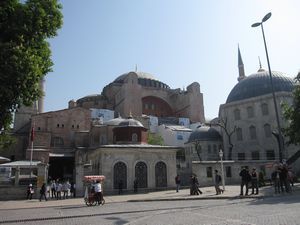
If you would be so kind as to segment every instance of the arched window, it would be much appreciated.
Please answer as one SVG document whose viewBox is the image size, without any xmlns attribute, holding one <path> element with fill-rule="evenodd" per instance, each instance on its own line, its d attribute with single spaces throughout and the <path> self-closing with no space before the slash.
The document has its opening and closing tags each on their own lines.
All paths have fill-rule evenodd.
<svg viewBox="0 0 300 225">
<path fill-rule="evenodd" d="M 121 162 L 117 162 L 114 166 L 114 179 L 113 183 L 114 185 L 114 189 L 119 189 L 119 188 L 121 185 L 123 189 L 127 189 L 127 167 L 125 163 Z"/>
<path fill-rule="evenodd" d="M 158 162 L 155 166 L 155 173 L 156 187 L 167 187 L 167 170 L 166 165 L 165 163 L 160 161 L 161 162 Z"/>
<path fill-rule="evenodd" d="M 234 119 L 236 120 L 240 120 L 241 119 L 240 114 L 240 110 L 239 109 L 235 109 L 234 112 Z"/>
<path fill-rule="evenodd" d="M 147 178 L 148 178 L 147 175 L 147 165 L 143 162 L 138 162 L 135 167 L 135 177 L 137 180 L 138 189 L 139 188 L 146 188 L 148 187 Z"/>
<path fill-rule="evenodd" d="M 268 105 L 265 103 L 264 103 L 261 105 L 262 115 L 268 115 L 269 113 L 268 109 Z"/>
<path fill-rule="evenodd" d="M 64 141 L 62 137 L 52 137 L 51 140 L 51 147 L 63 147 L 64 145 Z"/>
<path fill-rule="evenodd" d="M 242 129 L 241 128 L 237 128 L 236 131 L 236 137 L 237 141 L 242 141 L 243 139 Z"/>
<path fill-rule="evenodd" d="M 132 136 L 132 142 L 138 142 L 138 135 L 135 133 L 133 133 Z"/>
<path fill-rule="evenodd" d="M 254 111 L 253 107 L 249 106 L 248 108 L 247 106 L 247 112 L 248 118 L 253 118 L 254 116 Z"/>
<path fill-rule="evenodd" d="M 249 127 L 250 140 L 251 139 L 252 140 L 256 139 L 256 127 L 252 125 Z"/>
<path fill-rule="evenodd" d="M 269 124 L 265 124 L 264 127 L 265 137 L 271 137 L 272 135 L 271 126 Z"/>
</svg>

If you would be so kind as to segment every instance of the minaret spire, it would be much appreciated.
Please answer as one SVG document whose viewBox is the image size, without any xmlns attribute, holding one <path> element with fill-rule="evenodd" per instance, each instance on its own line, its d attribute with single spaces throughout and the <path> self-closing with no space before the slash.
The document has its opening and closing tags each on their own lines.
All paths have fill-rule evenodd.
<svg viewBox="0 0 300 225">
<path fill-rule="evenodd" d="M 258 72 L 262 72 L 265 71 L 262 67 L 261 61 L 259 56 L 258 55 L 259 63 L 259 68 Z"/>
<path fill-rule="evenodd" d="M 240 81 L 245 78 L 244 66 L 241 55 L 239 45 L 238 46 L 238 62 L 239 74 L 238 81 Z"/>
</svg>

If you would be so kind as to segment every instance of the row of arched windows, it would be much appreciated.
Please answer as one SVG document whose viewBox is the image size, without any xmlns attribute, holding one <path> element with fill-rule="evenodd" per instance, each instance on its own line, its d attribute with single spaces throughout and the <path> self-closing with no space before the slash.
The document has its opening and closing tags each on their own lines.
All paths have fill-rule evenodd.
<svg viewBox="0 0 300 225">
<path fill-rule="evenodd" d="M 118 189 L 121 184 L 122 188 L 127 189 L 128 184 L 127 183 L 127 173 L 128 175 L 126 163 L 119 161 L 114 166 L 114 176 L 113 185 L 114 189 Z M 146 163 L 144 162 L 138 162 L 135 166 L 135 178 L 137 182 L 138 188 L 148 188 L 148 168 Z M 156 163 L 155 168 L 155 183 L 156 187 L 167 187 L 167 167 L 165 163 L 161 161 Z"/>
<path fill-rule="evenodd" d="M 257 135 L 256 128 L 254 125 L 252 125 L 248 128 L 249 130 L 249 136 L 250 140 L 254 140 L 257 139 Z M 270 124 L 266 124 L 263 126 L 265 138 L 266 136 L 267 138 L 272 136 L 272 133 Z M 236 137 L 237 141 L 243 141 L 244 137 L 243 139 L 243 132 L 242 128 L 238 127 L 237 129 L 236 127 Z"/>
<path fill-rule="evenodd" d="M 246 109 L 246 112 L 247 118 L 254 118 L 255 116 L 255 112 L 253 107 L 252 106 L 248 106 Z M 269 115 L 268 103 L 267 105 L 267 103 L 263 103 L 262 105 L 261 103 L 261 115 L 264 116 Z M 236 120 L 240 120 L 242 119 L 241 114 L 241 110 L 236 108 L 235 110 L 234 108 L 234 119 Z"/>
</svg>

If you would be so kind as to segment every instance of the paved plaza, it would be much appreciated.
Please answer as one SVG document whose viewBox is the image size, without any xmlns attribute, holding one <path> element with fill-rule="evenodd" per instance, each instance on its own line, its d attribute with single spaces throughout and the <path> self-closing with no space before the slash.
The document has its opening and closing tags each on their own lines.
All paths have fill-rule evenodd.
<svg viewBox="0 0 300 225">
<path fill-rule="evenodd" d="M 300 184 L 296 184 L 292 193 L 275 195 L 272 186 L 260 188 L 260 195 L 239 196 L 239 186 L 226 186 L 226 191 L 221 195 L 215 195 L 214 187 L 209 187 L 201 188 L 204 194 L 197 196 L 189 196 L 189 189 L 182 189 L 177 194 L 175 190 L 163 191 L 139 194 L 129 194 L 109 196 L 105 196 L 106 202 L 105 206 L 95 206 L 89 207 L 85 206 L 82 198 L 69 199 L 63 200 L 54 200 L 50 199 L 46 202 L 35 199 L 31 200 L 0 201 L 0 224 L 106 224 L 215 224 L 241 224 L 245 225 L 264 224 L 277 224 L 300 225 L 300 215 L 296 212 L 300 206 Z"/>
</svg>

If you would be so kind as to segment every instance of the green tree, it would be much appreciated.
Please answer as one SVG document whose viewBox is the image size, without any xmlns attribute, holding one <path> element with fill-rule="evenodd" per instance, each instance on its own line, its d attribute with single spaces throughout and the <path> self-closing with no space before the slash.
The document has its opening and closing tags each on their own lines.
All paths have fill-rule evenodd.
<svg viewBox="0 0 300 225">
<path fill-rule="evenodd" d="M 296 81 L 296 85 L 293 94 L 294 99 L 293 100 L 293 104 L 290 106 L 286 104 L 284 104 L 284 116 L 287 121 L 288 121 L 288 125 L 284 130 L 284 134 L 289 137 L 289 143 L 296 144 L 300 144 L 300 71 L 295 79 Z"/>
<path fill-rule="evenodd" d="M 151 133 L 149 131 L 148 136 L 148 144 L 155 145 L 162 145 L 160 146 L 164 145 L 164 141 L 162 137 L 160 135 Z"/>
<path fill-rule="evenodd" d="M 62 25 L 62 20 L 61 5 L 55 0 L 29 0 L 20 2 L 19 0 L 5 0 L 0 2 L 0 135 L 5 133 L 12 121 L 12 115 L 20 105 L 30 106 L 42 94 L 39 86 L 39 82 L 47 73 L 51 71 L 52 64 L 50 47 L 47 39 L 57 35 L 57 31 Z"/>
</svg>

